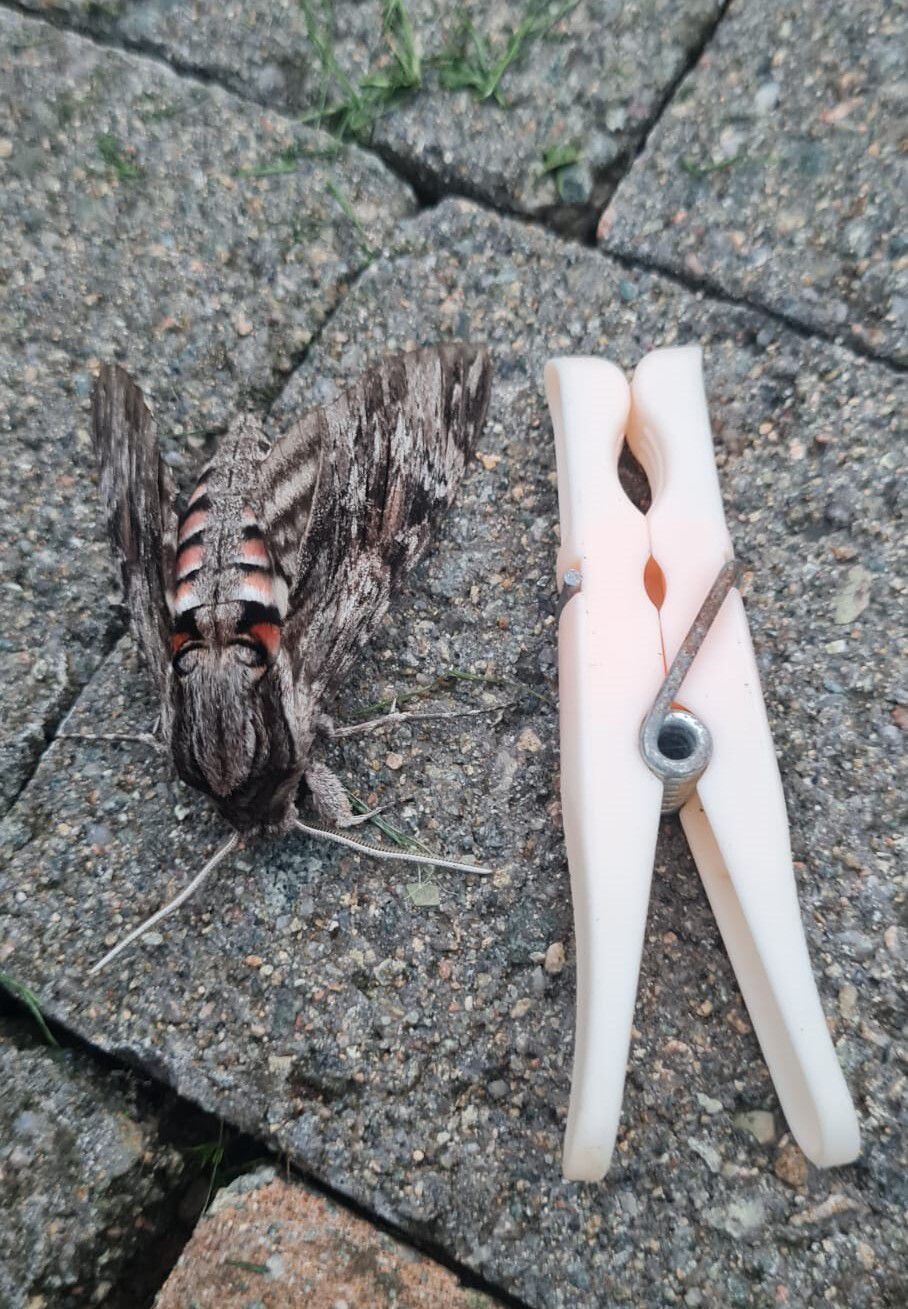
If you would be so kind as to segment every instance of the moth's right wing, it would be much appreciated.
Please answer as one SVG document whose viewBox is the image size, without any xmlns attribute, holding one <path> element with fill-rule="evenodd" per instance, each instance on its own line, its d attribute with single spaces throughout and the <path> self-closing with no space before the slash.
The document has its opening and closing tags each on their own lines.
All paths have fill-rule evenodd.
<svg viewBox="0 0 908 1309">
<path fill-rule="evenodd" d="M 106 363 L 101 369 L 93 394 L 93 440 L 101 477 L 101 493 L 112 550 L 120 569 L 125 601 L 138 640 L 159 690 L 163 689 L 169 658 L 169 642 L 172 620 L 172 583 L 177 534 L 176 495 L 172 477 L 158 450 L 154 420 L 140 388 L 123 368 Z"/>
<path fill-rule="evenodd" d="M 296 679 L 318 697 L 333 691 L 381 619 L 396 585 L 421 556 L 435 523 L 451 501 L 485 419 L 491 382 L 491 364 L 485 348 L 455 341 L 382 360 L 332 402 L 303 416 L 263 461 L 260 485 L 264 528 L 273 559 L 289 583 L 289 610 L 283 636 Z"/>
</svg>

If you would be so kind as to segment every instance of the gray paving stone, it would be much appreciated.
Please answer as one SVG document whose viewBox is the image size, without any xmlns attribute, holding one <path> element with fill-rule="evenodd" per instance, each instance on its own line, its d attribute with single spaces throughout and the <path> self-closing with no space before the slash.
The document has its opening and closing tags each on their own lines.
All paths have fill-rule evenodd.
<svg viewBox="0 0 908 1309">
<path fill-rule="evenodd" d="M 499 869 L 489 882 L 438 874 L 439 907 L 417 908 L 406 891 L 414 876 L 297 838 L 245 848 L 198 901 L 96 980 L 86 970 L 111 942 L 175 891 L 224 833 L 212 812 L 142 746 L 57 741 L 3 827 L 0 937 L 7 967 L 35 988 L 51 1013 L 103 1048 L 114 1048 L 237 1125 L 267 1136 L 315 1175 L 544 1309 L 660 1303 L 742 1306 L 831 1302 L 867 1309 L 901 1302 L 904 1188 L 894 1118 L 899 1093 L 896 878 L 899 672 L 896 657 L 898 464 L 893 435 L 902 398 L 891 370 L 742 310 L 696 298 L 664 278 L 625 270 L 598 254 L 450 201 L 410 225 L 395 258 L 369 268 L 275 408 L 275 425 L 386 350 L 457 334 L 488 340 L 497 362 L 492 410 L 479 455 L 438 543 L 344 693 L 339 716 L 454 670 L 489 681 L 456 683 L 439 703 L 515 702 L 498 714 L 399 730 L 332 749 L 331 760 L 363 798 L 394 802 L 393 820 L 441 849 L 473 851 Z M 666 822 L 660 843 L 620 1141 L 613 1172 L 602 1186 L 563 1183 L 559 1167 L 573 1046 L 574 956 L 567 873 L 558 822 L 553 579 L 557 516 L 552 441 L 541 392 L 542 364 L 553 351 L 598 351 L 629 367 L 654 344 L 703 342 L 723 492 L 749 592 L 748 605 L 789 802 L 806 931 L 832 1032 L 862 1119 L 865 1147 L 860 1164 L 828 1174 L 810 1168 L 786 1137 L 762 1144 L 735 1119 L 779 1107 L 677 825 Z M 80 697 L 73 728 L 146 726 L 155 711 L 127 640 Z M 869 574 L 868 607 L 842 621 L 853 568 Z"/>
<path fill-rule="evenodd" d="M 63 350 L 43 350 L 41 367 L 14 358 L 0 346 L 0 537 L 5 563 L 0 599 L 0 725 L 0 810 L 14 799 L 46 746 L 47 737 L 106 652 L 122 624 L 108 562 L 109 554 L 99 530 L 85 395 L 78 395 L 79 375 Z"/>
<path fill-rule="evenodd" d="M 0 1219 L 0 1301 L 6 1309 L 64 1309 L 103 1302 L 131 1255 L 155 1233 L 155 1213 L 168 1192 L 179 1183 L 183 1164 L 177 1152 L 157 1141 L 155 1119 L 139 1109 L 126 1079 L 98 1073 L 84 1057 L 68 1052 L 17 1048 L 0 1029 Z"/>
<path fill-rule="evenodd" d="M 773 0 L 768 4 L 733 3 L 700 63 L 682 86 L 602 218 L 600 233 L 605 247 L 696 278 L 883 355 L 904 361 L 908 355 L 908 288 L 905 241 L 899 230 L 906 178 L 899 137 L 904 88 L 905 9 L 882 0 L 864 0 L 846 9 L 816 0 L 795 7 Z"/>
<path fill-rule="evenodd" d="M 28 775 L 49 727 L 106 650 L 120 624 L 111 611 L 112 580 L 99 539 L 88 422 L 92 374 L 101 359 L 119 357 L 155 392 L 162 429 L 176 468 L 199 456 L 207 433 L 224 423 L 231 407 L 271 396 L 368 258 L 365 243 L 380 248 L 402 218 L 413 211 L 412 196 L 374 158 L 336 144 L 212 87 L 191 84 L 151 61 L 104 50 L 52 27 L 0 11 L 0 448 L 0 542 L 7 567 L 0 595 L 0 652 L 4 675 L 0 692 L 0 802 L 8 802 Z M 260 177 L 251 175 L 289 148 L 298 156 L 293 174 Z"/>
<path fill-rule="evenodd" d="M 466 91 L 446 91 L 433 58 L 458 47 L 461 25 L 469 19 L 488 48 L 487 65 L 493 65 L 505 54 L 510 36 L 531 15 L 554 16 L 566 6 L 558 0 L 501 0 L 494 7 L 477 0 L 454 6 L 441 0 L 407 0 L 406 6 L 422 57 L 422 90 L 375 123 L 374 142 L 394 155 L 433 192 L 462 191 L 509 209 L 530 211 L 571 202 L 581 208 L 608 195 L 610 173 L 635 145 L 666 94 L 712 26 L 721 7 L 720 0 L 582 0 L 543 38 L 530 42 L 500 80 L 504 106 Z M 307 33 L 306 9 L 329 34 L 331 49 L 342 71 L 357 82 L 368 72 L 391 66 L 387 42 L 382 38 L 382 0 L 337 0 L 333 21 L 325 18 L 326 5 L 288 0 L 196 0 L 191 4 L 157 0 L 116 0 L 100 5 L 81 0 L 28 0 L 39 12 L 61 14 L 115 40 L 138 43 L 185 68 L 199 70 L 259 100 L 293 110 L 310 110 L 324 101 L 324 72 Z M 559 174 L 540 175 L 543 156 L 553 147 L 575 146 L 579 163 Z M 330 88 L 329 102 L 343 94 L 337 83 Z M 467 49 L 475 64 L 475 46 Z"/>
</svg>

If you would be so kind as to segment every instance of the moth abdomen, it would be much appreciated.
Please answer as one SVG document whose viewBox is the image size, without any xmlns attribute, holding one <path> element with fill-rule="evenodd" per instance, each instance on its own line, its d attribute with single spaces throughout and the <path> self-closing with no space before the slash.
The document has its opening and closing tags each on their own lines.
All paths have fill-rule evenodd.
<svg viewBox="0 0 908 1309">
<path fill-rule="evenodd" d="M 242 603 L 240 615 L 237 621 L 237 635 L 245 635 L 265 649 L 271 659 L 275 658 L 280 644 L 283 620 L 277 605 L 247 600 Z"/>
</svg>

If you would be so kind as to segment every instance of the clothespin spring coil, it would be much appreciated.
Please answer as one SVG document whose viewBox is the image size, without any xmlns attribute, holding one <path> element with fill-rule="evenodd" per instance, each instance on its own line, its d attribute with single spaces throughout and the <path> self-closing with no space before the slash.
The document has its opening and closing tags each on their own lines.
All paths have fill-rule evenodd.
<svg viewBox="0 0 908 1309">
<path fill-rule="evenodd" d="M 640 734 L 640 749 L 646 765 L 663 783 L 662 815 L 677 813 L 694 792 L 698 781 L 709 764 L 712 752 L 712 738 L 706 725 L 689 711 L 672 708 L 685 677 L 736 578 L 738 563 L 733 559 L 723 565 L 674 659 L 652 707 L 643 722 Z"/>
</svg>

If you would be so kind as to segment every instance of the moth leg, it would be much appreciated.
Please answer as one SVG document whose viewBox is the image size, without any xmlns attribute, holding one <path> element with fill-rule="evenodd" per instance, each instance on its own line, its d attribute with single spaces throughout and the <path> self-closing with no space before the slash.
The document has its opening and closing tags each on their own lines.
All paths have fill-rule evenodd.
<svg viewBox="0 0 908 1309">
<path fill-rule="evenodd" d="M 161 720 L 158 714 L 149 731 L 128 733 L 106 732 L 97 733 L 76 731 L 72 732 L 64 731 L 58 731 L 54 739 L 61 740 L 132 742 L 149 746 L 160 752 L 165 752 L 166 747 L 159 734 Z"/>
<path fill-rule="evenodd" d="M 362 814 L 354 814 L 347 794 L 341 781 L 324 763 L 313 761 L 303 775 L 310 792 L 313 806 L 319 818 L 323 821 L 339 828 L 347 828 L 360 825 L 390 806 L 385 805 Z"/>
<path fill-rule="evenodd" d="M 395 708 L 380 716 L 358 723 L 338 725 L 325 715 L 319 722 L 318 729 L 331 740 L 341 740 L 407 722 L 434 721 L 471 717 L 494 713 L 512 707 L 515 702 L 510 701 L 489 706 L 451 710 L 425 711 L 399 711 Z"/>
</svg>

